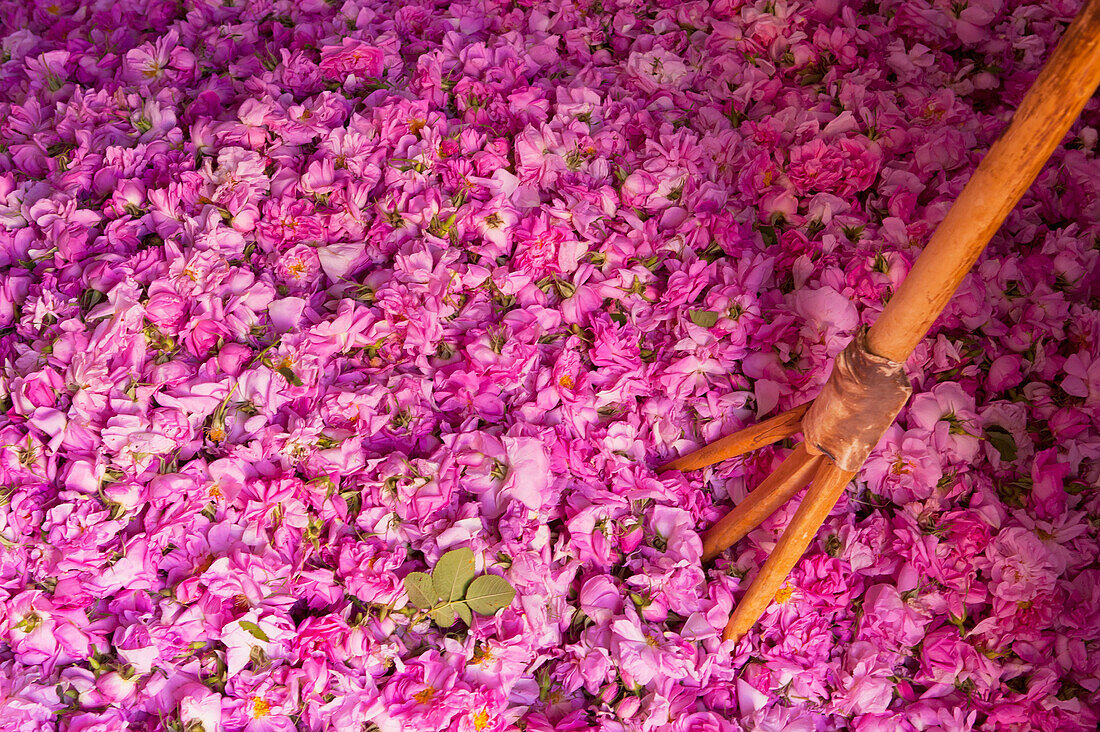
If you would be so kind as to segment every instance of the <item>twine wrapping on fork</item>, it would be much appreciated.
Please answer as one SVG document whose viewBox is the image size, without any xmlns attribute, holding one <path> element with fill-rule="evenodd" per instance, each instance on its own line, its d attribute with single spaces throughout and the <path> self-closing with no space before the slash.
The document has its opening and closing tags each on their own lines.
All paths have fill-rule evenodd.
<svg viewBox="0 0 1100 732">
<path fill-rule="evenodd" d="M 912 389 L 902 364 L 869 352 L 866 343 L 866 331 L 862 331 L 836 358 L 830 375 L 822 390 L 802 419 L 801 425 L 808 453 L 825 455 L 843 470 L 857 472 L 888 429 L 911 395 Z"/>
</svg>

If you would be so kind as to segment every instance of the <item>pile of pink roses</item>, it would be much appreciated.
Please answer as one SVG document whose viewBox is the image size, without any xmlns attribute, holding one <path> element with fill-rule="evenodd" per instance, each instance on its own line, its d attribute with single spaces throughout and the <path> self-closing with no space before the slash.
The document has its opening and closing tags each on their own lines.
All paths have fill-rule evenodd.
<svg viewBox="0 0 1100 732">
<path fill-rule="evenodd" d="M 810 0 L 225 0 L 0 0 L 0 730 L 239 732 L 248 731 L 672 732 L 1095 729 L 1100 717 L 1100 316 L 1100 104 L 1095 98 L 910 363 L 916 393 L 756 628 L 735 647 L 719 642 L 725 620 L 791 514 L 787 506 L 712 566 L 701 566 L 699 534 L 782 459 L 783 445 L 696 474 L 655 474 L 662 461 L 817 394 L 833 357 L 881 308 L 1040 68 L 1080 1 Z M 474 551 L 478 573 L 504 576 L 518 592 L 508 608 L 442 629 L 412 606 L 402 580 L 458 546 Z"/>
</svg>

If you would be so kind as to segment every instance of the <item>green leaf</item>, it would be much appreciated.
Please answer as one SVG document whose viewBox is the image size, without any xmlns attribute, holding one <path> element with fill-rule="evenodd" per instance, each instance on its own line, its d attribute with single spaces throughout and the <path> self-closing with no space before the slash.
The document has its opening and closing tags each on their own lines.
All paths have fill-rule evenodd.
<svg viewBox="0 0 1100 732">
<path fill-rule="evenodd" d="M 473 551 L 466 547 L 450 551 L 441 556 L 432 572 L 433 583 L 437 594 L 443 601 L 459 600 L 463 597 L 466 589 L 475 574 L 475 567 Z"/>
<path fill-rule="evenodd" d="M 90 310 L 105 298 L 105 294 L 97 290 L 91 289 L 84 290 L 84 292 L 79 301 L 81 308 L 86 311 Z"/>
<path fill-rule="evenodd" d="M 709 328 L 714 326 L 717 322 L 719 318 L 719 313 L 714 311 L 704 310 L 694 310 L 689 312 L 689 319 L 695 324 L 701 327 Z"/>
<path fill-rule="evenodd" d="M 993 425 L 985 430 L 986 436 L 992 446 L 997 450 L 1000 455 L 1001 459 L 1007 462 L 1011 462 L 1015 460 L 1017 456 L 1017 446 L 1014 437 L 1005 429 L 997 425 Z"/>
<path fill-rule="evenodd" d="M 431 575 L 421 572 L 412 572 L 404 578 L 403 583 L 410 600 L 414 607 L 423 610 L 430 609 L 435 603 L 438 598 Z"/>
<path fill-rule="evenodd" d="M 270 639 L 262 629 L 262 628 L 255 623 L 241 620 L 240 623 L 241 628 L 249 632 L 254 637 L 261 641 L 268 642 Z"/>
<path fill-rule="evenodd" d="M 277 372 L 283 376 L 288 382 L 295 386 L 303 386 L 303 382 L 294 372 L 291 368 L 284 366 L 277 367 Z"/>
<path fill-rule="evenodd" d="M 476 578 L 470 585 L 466 593 L 465 599 L 470 608 L 481 615 L 492 615 L 498 610 L 508 606 L 515 596 L 516 592 L 507 580 L 497 575 L 487 574 Z"/>
<path fill-rule="evenodd" d="M 454 610 L 467 626 L 472 626 L 473 617 L 469 606 L 465 603 L 460 601 L 452 604 Z"/>
<path fill-rule="evenodd" d="M 779 236 L 774 226 L 759 226 L 757 228 L 761 236 L 766 247 L 770 247 L 778 245 L 779 241 Z"/>
<path fill-rule="evenodd" d="M 440 627 L 449 627 L 455 623 L 457 619 L 456 613 L 453 605 L 442 605 L 430 612 L 431 619 Z"/>
</svg>

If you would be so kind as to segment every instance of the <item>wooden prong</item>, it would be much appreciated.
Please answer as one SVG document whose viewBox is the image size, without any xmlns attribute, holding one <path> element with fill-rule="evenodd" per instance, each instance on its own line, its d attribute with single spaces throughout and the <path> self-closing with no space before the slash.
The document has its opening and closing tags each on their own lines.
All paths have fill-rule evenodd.
<svg viewBox="0 0 1100 732">
<path fill-rule="evenodd" d="M 804 444 L 800 443 L 767 478 L 763 481 L 743 500 L 720 520 L 704 533 L 702 561 L 706 562 L 711 560 L 745 536 L 810 482 L 823 456 L 809 454 Z"/>
<path fill-rule="evenodd" d="M 680 457 L 658 468 L 658 474 L 670 470 L 690 471 L 699 469 L 746 453 L 789 437 L 799 432 L 802 418 L 812 402 L 808 402 L 757 424 L 722 438 L 686 455 Z"/>
<path fill-rule="evenodd" d="M 855 473 L 842 470 L 829 460 L 825 459 L 820 462 L 809 491 L 774 549 L 732 614 L 723 634 L 723 640 L 738 640 L 753 626 L 773 600 L 789 574 L 804 552 Z"/>
</svg>

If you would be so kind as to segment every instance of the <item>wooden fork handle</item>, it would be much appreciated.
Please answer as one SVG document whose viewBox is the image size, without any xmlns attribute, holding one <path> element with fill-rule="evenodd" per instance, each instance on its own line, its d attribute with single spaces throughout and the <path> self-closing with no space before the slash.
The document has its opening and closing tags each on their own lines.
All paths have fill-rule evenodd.
<svg viewBox="0 0 1100 732">
<path fill-rule="evenodd" d="M 989 150 L 904 280 L 868 333 L 868 348 L 873 354 L 904 363 L 943 310 L 978 257 L 1042 169 L 1100 83 L 1100 0 L 1090 0 L 1066 31 L 1052 55 L 1016 110 L 1006 131 Z"/>
</svg>

